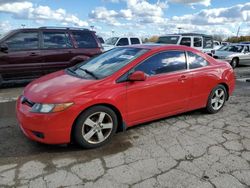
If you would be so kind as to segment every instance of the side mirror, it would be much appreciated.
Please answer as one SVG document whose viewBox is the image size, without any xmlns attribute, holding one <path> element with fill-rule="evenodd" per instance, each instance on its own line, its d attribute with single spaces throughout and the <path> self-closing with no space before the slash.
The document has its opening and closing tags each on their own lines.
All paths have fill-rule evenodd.
<svg viewBox="0 0 250 188">
<path fill-rule="evenodd" d="M 141 71 L 137 71 L 133 72 L 130 76 L 129 74 L 128 80 L 131 81 L 145 81 L 147 77 L 145 73 Z"/>
<path fill-rule="evenodd" d="M 8 50 L 8 46 L 5 44 L 1 44 L 0 47 L 0 51 L 3 52 L 7 52 Z"/>
</svg>

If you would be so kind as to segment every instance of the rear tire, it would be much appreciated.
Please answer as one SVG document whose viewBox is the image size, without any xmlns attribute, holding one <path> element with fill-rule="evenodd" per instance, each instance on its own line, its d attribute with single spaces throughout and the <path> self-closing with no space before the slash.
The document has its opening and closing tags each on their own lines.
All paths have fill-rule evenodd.
<svg viewBox="0 0 250 188">
<path fill-rule="evenodd" d="M 230 65 L 231 65 L 233 69 L 237 67 L 239 64 L 239 59 L 237 58 L 233 58 L 231 62 L 230 61 Z"/>
<path fill-rule="evenodd" d="M 225 87 L 223 85 L 219 85 L 215 87 L 211 92 L 208 99 L 206 109 L 207 113 L 212 114 L 214 114 L 220 111 L 223 107 L 227 98 L 228 94 Z"/>
<path fill-rule="evenodd" d="M 105 106 L 99 105 L 101 106 L 95 106 L 88 109 L 80 115 L 81 116 L 77 119 L 73 132 L 73 136 L 77 144 L 84 148 L 96 148 L 101 146 L 105 144 L 110 141 L 110 140 L 116 132 L 118 124 L 118 120 L 117 116 L 113 110 Z"/>
</svg>

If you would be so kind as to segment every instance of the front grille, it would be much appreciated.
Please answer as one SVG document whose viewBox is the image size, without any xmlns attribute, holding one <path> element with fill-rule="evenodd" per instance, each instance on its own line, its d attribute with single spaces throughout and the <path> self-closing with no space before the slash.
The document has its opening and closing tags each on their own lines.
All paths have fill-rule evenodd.
<svg viewBox="0 0 250 188">
<path fill-rule="evenodd" d="M 35 103 L 29 100 L 24 96 L 21 96 L 21 103 L 26 105 L 30 107 L 32 107 Z"/>
</svg>

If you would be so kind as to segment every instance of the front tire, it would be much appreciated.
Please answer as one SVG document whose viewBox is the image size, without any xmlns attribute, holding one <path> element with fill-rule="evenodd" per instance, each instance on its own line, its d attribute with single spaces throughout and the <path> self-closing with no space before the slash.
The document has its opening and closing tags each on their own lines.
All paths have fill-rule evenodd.
<svg viewBox="0 0 250 188">
<path fill-rule="evenodd" d="M 233 58 L 230 64 L 234 70 L 237 66 L 238 66 L 239 62 L 238 58 Z"/>
<path fill-rule="evenodd" d="M 211 114 L 214 114 L 220 111 L 223 107 L 227 98 L 228 92 L 227 94 L 226 88 L 222 85 L 218 85 L 212 90 L 210 94 L 207 102 L 206 111 Z"/>
<path fill-rule="evenodd" d="M 99 147 L 105 144 L 110 141 L 110 140 L 116 132 L 118 124 L 118 120 L 117 116 L 113 110 L 105 106 L 99 105 L 101 106 L 95 106 L 88 109 L 80 115 L 80 116 L 77 120 L 73 131 L 73 135 L 76 142 L 78 144 L 84 148 L 94 148 Z"/>
</svg>

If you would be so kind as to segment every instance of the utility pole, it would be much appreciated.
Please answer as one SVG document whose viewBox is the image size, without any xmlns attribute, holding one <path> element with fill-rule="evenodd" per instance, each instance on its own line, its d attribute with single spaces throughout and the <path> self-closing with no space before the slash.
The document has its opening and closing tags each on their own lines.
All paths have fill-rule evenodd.
<svg viewBox="0 0 250 188">
<path fill-rule="evenodd" d="M 240 25 L 238 28 L 236 37 L 238 38 L 240 30 Z"/>
</svg>

